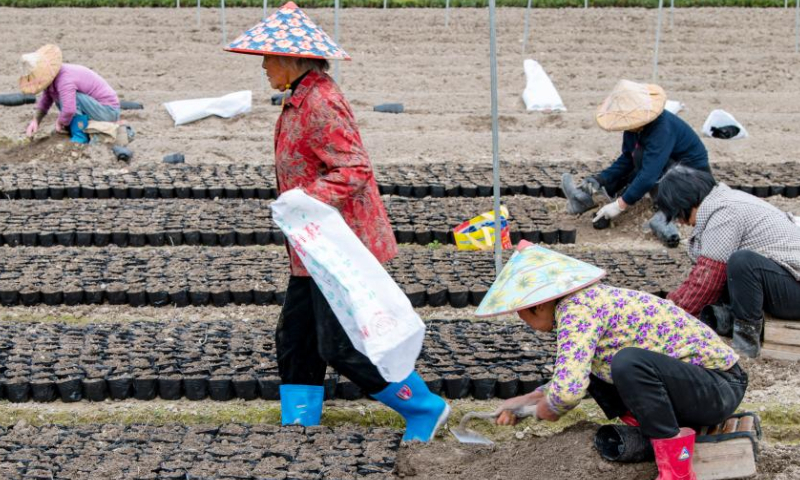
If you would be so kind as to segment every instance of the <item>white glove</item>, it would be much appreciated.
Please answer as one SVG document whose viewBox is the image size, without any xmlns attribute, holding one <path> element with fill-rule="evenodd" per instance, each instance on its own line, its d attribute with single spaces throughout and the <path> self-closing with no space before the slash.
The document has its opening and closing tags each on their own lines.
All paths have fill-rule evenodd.
<svg viewBox="0 0 800 480">
<path fill-rule="evenodd" d="M 615 200 L 610 203 L 604 206 L 598 211 L 596 215 L 593 219 L 593 222 L 596 222 L 602 218 L 605 218 L 611 220 L 619 216 L 626 208 L 621 207 L 618 200 Z"/>
</svg>

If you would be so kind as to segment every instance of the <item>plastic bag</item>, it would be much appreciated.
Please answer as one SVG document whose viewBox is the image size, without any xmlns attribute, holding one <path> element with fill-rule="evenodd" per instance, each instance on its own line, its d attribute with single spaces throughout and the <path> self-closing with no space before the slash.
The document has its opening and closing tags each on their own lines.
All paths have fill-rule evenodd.
<svg viewBox="0 0 800 480">
<path fill-rule="evenodd" d="M 325 296 L 338 319 L 356 349 L 369 358 L 387 382 L 398 382 L 408 377 L 413 370 L 425 336 L 425 326 L 406 296 L 374 256 L 353 232 L 336 209 L 309 196 L 299 189 L 294 189 L 282 194 L 271 206 L 274 221 L 281 229 L 317 285 Z"/>
<path fill-rule="evenodd" d="M 667 100 L 665 104 L 665 109 L 676 115 L 686 107 L 682 102 L 673 100 Z"/>
<path fill-rule="evenodd" d="M 702 128 L 702 133 L 709 137 L 724 138 L 739 139 L 748 137 L 748 133 L 744 127 L 730 114 L 723 110 L 714 110 L 709 115 Z M 716 133 L 712 130 L 724 129 L 726 127 L 735 127 L 739 129 L 738 133 L 732 136 L 720 136 L 725 134 Z"/>
<path fill-rule="evenodd" d="M 526 87 L 522 95 L 527 111 L 565 111 L 567 110 L 563 103 L 561 98 L 553 84 L 541 65 L 537 62 L 530 59 L 526 59 L 523 65 L 527 83 Z"/>
<path fill-rule="evenodd" d="M 246 113 L 251 110 L 252 96 L 252 91 L 239 91 L 222 97 L 184 100 L 169 102 L 163 104 L 175 122 L 175 126 L 186 124 L 214 115 L 225 118 L 230 118 L 236 115 Z"/>
<path fill-rule="evenodd" d="M 495 222 L 494 211 L 489 211 L 475 217 L 457 226 L 454 230 L 454 239 L 459 250 L 490 250 L 494 248 L 495 236 Z M 510 231 L 507 219 L 510 214 L 505 206 L 501 206 L 500 210 L 501 216 L 501 243 L 503 249 L 511 248 Z"/>
</svg>

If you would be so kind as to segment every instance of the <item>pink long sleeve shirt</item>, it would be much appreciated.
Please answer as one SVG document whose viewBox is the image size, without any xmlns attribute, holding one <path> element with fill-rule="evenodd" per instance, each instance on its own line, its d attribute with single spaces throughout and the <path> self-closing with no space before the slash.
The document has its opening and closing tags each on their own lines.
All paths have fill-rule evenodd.
<svg viewBox="0 0 800 480">
<path fill-rule="evenodd" d="M 50 85 L 44 91 L 37 104 L 36 108 L 46 114 L 55 101 L 60 102 L 61 111 L 57 121 L 63 126 L 68 126 L 76 112 L 77 107 L 76 100 L 77 93 L 83 93 L 93 98 L 102 105 L 111 106 L 116 108 L 120 107 L 118 96 L 111 86 L 99 75 L 87 67 L 70 64 L 63 64 L 58 74 Z"/>
</svg>

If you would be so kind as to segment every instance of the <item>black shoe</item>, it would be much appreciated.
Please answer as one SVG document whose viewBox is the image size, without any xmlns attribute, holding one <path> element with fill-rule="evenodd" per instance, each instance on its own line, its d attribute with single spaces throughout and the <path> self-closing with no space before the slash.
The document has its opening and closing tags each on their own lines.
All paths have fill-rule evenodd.
<svg viewBox="0 0 800 480">
<path fill-rule="evenodd" d="M 669 248 L 674 248 L 678 246 L 680 242 L 680 234 L 678 229 L 674 222 L 666 222 L 666 217 L 663 213 L 659 211 L 648 221 L 648 225 L 662 243 Z"/>
<path fill-rule="evenodd" d="M 699 320 L 713 329 L 718 335 L 728 337 L 732 335 L 734 319 L 733 313 L 729 305 L 725 304 L 706 305 L 700 313 Z"/>
<path fill-rule="evenodd" d="M 761 335 L 764 321 L 763 317 L 755 321 L 748 322 L 738 319 L 734 320 L 733 329 L 733 347 L 738 353 L 751 358 L 756 358 L 760 355 L 761 345 Z"/>
</svg>

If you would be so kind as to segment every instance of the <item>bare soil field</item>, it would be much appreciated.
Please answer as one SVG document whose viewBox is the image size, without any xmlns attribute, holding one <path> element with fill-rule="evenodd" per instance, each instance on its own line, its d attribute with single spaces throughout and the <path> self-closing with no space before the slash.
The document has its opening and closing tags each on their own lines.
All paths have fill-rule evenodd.
<svg viewBox="0 0 800 480">
<path fill-rule="evenodd" d="M 47 41 L 60 44 L 66 61 L 86 65 L 101 73 L 125 100 L 142 101 L 146 109 L 125 111 L 122 118 L 136 129 L 133 163 L 159 162 L 166 153 L 183 152 L 189 163 L 263 163 L 272 161 L 272 133 L 279 109 L 268 102 L 273 92 L 263 85 L 258 58 L 223 52 L 219 10 L 203 9 L 198 28 L 194 9 L 0 9 L 0 91 L 16 92 L 18 54 L 31 51 Z M 342 11 L 340 41 L 354 59 L 341 65 L 341 84 L 355 111 L 367 149 L 376 164 L 427 162 L 491 162 L 491 146 L 487 9 L 452 10 L 449 28 L 444 28 L 444 10 L 412 9 L 383 10 L 347 9 Z M 502 160 L 611 160 L 619 149 L 620 135 L 601 131 L 594 123 L 593 110 L 620 78 L 642 81 L 651 80 L 656 11 L 640 9 L 579 9 L 533 10 L 527 56 L 521 53 L 523 10 L 506 8 L 498 11 L 500 144 Z M 733 114 L 750 132 L 751 138 L 733 141 L 704 138 L 713 161 L 774 162 L 797 159 L 800 148 L 800 124 L 795 120 L 800 107 L 800 57 L 793 52 L 793 11 L 778 9 L 677 9 L 671 29 L 666 21 L 660 49 L 659 81 L 670 97 L 687 105 L 681 116 L 698 131 L 711 109 L 722 108 Z M 0 149 L 7 161 L 117 163 L 103 146 L 65 153 L 46 141 L 19 149 L 32 107 L 0 108 Z M 175 128 L 162 102 L 219 95 L 246 89 L 254 92 L 252 113 L 229 120 L 212 118 Z M 552 78 L 569 111 L 561 114 L 526 113 L 520 96 L 526 84 L 521 63 L 526 57 L 538 60 Z M 227 30 L 228 41 L 259 20 L 261 9 L 228 9 Z M 332 9 L 309 9 L 310 16 L 333 34 Z M 385 102 L 403 102 L 407 111 L 399 115 L 372 112 L 373 105 Z M 49 115 L 40 135 L 48 135 L 56 115 Z"/>
</svg>

